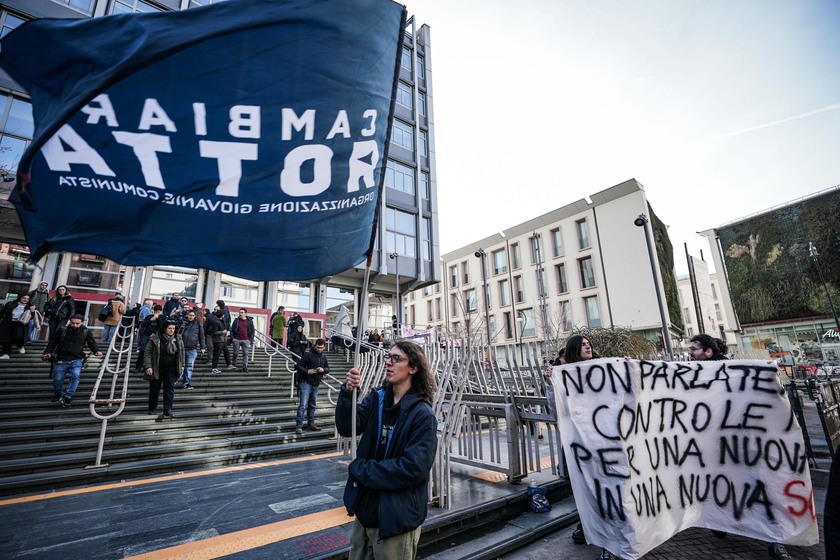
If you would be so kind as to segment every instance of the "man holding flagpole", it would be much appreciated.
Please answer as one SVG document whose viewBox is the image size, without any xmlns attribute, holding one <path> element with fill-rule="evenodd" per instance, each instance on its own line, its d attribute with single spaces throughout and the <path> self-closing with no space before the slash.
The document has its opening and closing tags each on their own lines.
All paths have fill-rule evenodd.
<svg viewBox="0 0 840 560">
<path fill-rule="evenodd" d="M 434 461 L 437 445 L 437 422 L 431 407 L 435 390 L 435 379 L 421 346 L 409 341 L 398 341 L 391 347 L 386 360 L 386 378 L 384 387 L 373 390 L 357 404 L 356 428 L 362 432 L 356 457 L 350 464 L 344 499 L 348 514 L 357 516 L 351 532 L 350 559 L 398 560 L 415 558 L 422 524 L 427 514 L 429 473 Z M 339 434 L 350 438 L 353 433 L 352 412 L 354 391 L 360 386 L 361 378 L 359 370 L 353 367 L 348 373 L 338 399 L 335 419 Z"/>
</svg>

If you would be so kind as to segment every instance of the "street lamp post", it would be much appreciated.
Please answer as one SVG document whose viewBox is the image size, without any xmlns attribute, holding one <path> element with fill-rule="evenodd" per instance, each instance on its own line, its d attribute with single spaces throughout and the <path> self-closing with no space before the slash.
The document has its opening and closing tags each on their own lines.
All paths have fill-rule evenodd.
<svg viewBox="0 0 840 560">
<path fill-rule="evenodd" d="M 830 294 L 827 284 L 824 278 L 818 258 L 819 254 L 816 247 L 813 242 L 809 242 L 809 254 L 817 268 L 818 274 L 825 291 L 839 337 L 840 335 L 840 321 L 838 321 L 838 316 L 832 300 Z"/>
<path fill-rule="evenodd" d="M 395 260 L 396 288 L 395 300 L 396 304 L 395 314 L 397 318 L 398 329 L 402 324 L 402 309 L 400 297 L 400 287 L 399 264 L 399 254 L 395 252 L 389 255 L 390 259 Z"/>
<path fill-rule="evenodd" d="M 634 221 L 634 225 L 643 228 L 650 261 L 650 266 L 657 298 L 663 334 L 663 339 L 668 360 L 672 358 L 672 350 L 669 330 L 662 298 L 657 274 L 653 249 L 648 226 L 649 220 L 643 212 Z"/>
<path fill-rule="evenodd" d="M 480 259 L 484 292 L 484 299 L 485 317 L 488 352 L 489 357 L 489 350 L 491 343 L 491 334 L 489 318 L 489 304 L 488 289 L 485 264 L 486 258 L 486 253 L 481 247 L 473 254 Z"/>
</svg>

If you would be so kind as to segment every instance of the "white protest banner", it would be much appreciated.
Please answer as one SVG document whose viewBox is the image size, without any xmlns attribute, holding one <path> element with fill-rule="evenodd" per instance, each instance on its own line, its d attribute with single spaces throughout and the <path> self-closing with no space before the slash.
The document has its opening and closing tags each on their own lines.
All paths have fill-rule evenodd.
<svg viewBox="0 0 840 560">
<path fill-rule="evenodd" d="M 586 361 L 555 367 L 552 372 L 559 426 L 575 500 L 588 543 L 604 547 L 624 559 L 637 559 L 685 528 L 700 527 L 730 532 L 765 541 L 808 546 L 819 541 L 811 482 L 802 434 L 777 376 L 776 363 L 756 360 L 685 362 L 654 362 L 610 358 Z"/>
</svg>

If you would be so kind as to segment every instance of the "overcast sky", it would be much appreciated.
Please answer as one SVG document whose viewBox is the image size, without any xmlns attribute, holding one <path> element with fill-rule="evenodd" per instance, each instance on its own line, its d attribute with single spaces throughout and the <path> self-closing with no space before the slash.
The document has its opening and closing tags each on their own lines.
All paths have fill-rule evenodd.
<svg viewBox="0 0 840 560">
<path fill-rule="evenodd" d="M 432 61 L 441 246 L 444 253 L 634 177 L 643 185 L 654 211 L 668 225 L 679 273 L 687 272 L 682 245 L 687 242 L 693 256 L 709 249 L 697 232 L 840 184 L 840 2 L 833 0 L 516 0 L 408 0 L 409 13 L 431 28 Z"/>
</svg>

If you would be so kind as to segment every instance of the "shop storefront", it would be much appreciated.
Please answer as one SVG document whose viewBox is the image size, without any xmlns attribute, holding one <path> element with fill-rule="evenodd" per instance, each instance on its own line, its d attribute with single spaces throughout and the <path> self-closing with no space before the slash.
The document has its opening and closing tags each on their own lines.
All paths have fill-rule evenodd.
<svg viewBox="0 0 840 560">
<path fill-rule="evenodd" d="M 741 339 L 741 345 L 747 348 L 764 349 L 791 373 L 798 366 L 828 363 L 834 365 L 840 364 L 840 337 L 834 323 L 829 321 L 805 321 L 768 326 L 745 327 Z"/>
</svg>

